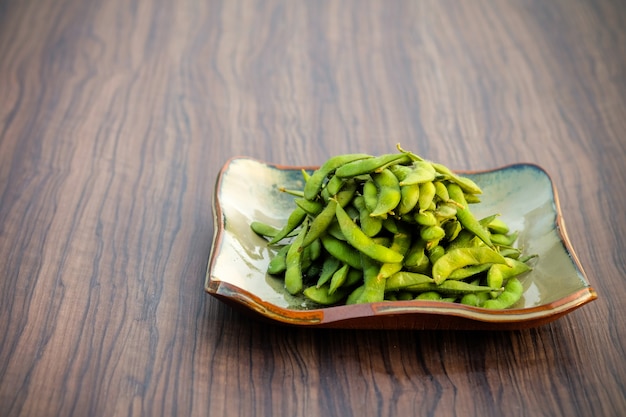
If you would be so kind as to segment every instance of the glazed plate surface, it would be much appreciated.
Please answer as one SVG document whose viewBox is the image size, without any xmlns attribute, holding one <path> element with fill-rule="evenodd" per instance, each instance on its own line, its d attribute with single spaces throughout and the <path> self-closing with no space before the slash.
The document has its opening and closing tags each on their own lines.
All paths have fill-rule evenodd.
<svg viewBox="0 0 626 417">
<path fill-rule="evenodd" d="M 597 295 L 590 285 L 569 241 L 560 212 L 556 191 L 549 176 L 542 168 L 531 164 L 517 164 L 489 171 L 464 173 L 482 188 L 481 203 L 471 205 L 472 212 L 479 218 L 496 212 L 513 229 L 520 232 L 517 244 L 526 254 L 538 254 L 533 270 L 522 277 L 524 295 L 516 305 L 506 310 L 492 310 L 438 301 L 396 301 L 321 308 L 308 302 L 303 296 L 292 296 L 284 289 L 282 279 L 266 274 L 267 264 L 276 251 L 250 229 L 251 222 L 257 220 L 280 228 L 294 207 L 293 198 L 278 188 L 303 189 L 301 167 L 278 166 L 247 158 L 233 158 L 225 164 L 217 178 L 213 201 L 214 233 L 205 286 L 208 293 L 235 307 L 239 307 L 261 319 L 290 325 L 320 327 L 378 329 L 503 329 L 518 329 L 538 326 L 552 321 L 595 299 Z"/>
</svg>

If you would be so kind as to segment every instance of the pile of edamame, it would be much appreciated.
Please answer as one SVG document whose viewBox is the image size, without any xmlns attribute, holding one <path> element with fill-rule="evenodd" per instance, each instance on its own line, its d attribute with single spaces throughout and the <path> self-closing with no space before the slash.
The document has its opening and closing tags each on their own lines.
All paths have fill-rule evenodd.
<svg viewBox="0 0 626 417">
<path fill-rule="evenodd" d="M 358 153 L 333 156 L 311 174 L 303 170 L 304 190 L 285 190 L 294 196 L 294 208 L 283 227 L 278 229 L 261 222 L 252 222 L 251 229 L 277 247 L 276 255 L 269 261 L 268 274 L 284 277 L 285 289 L 293 295 L 301 293 L 313 302 L 323 306 L 413 299 L 446 301 L 493 309 L 503 309 L 512 306 L 521 298 L 523 289 L 519 276 L 532 269 L 528 262 L 533 256 L 522 256 L 521 250 L 514 246 L 518 236 L 496 214 L 477 220 L 468 205 L 479 202 L 482 189 L 470 179 L 456 174 L 444 165 L 429 161 L 398 146 L 398 152 L 376 156 Z"/>
</svg>

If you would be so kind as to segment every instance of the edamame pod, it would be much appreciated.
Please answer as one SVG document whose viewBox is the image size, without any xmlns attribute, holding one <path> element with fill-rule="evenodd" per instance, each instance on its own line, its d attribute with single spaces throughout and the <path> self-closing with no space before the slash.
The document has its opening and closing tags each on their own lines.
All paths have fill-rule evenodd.
<svg viewBox="0 0 626 417">
<path fill-rule="evenodd" d="M 302 252 L 300 249 L 301 244 L 305 237 L 308 229 L 306 222 L 294 240 L 287 253 L 286 258 L 285 287 L 288 292 L 293 295 L 297 294 L 302 291 L 303 287 L 302 267 L 301 263 L 302 259 Z"/>
<path fill-rule="evenodd" d="M 488 223 L 487 228 L 493 233 L 494 233 L 506 235 L 510 232 L 508 225 L 503 221 L 501 219 L 495 218 L 490 222 Z"/>
<path fill-rule="evenodd" d="M 419 190 L 419 194 L 418 205 L 420 210 L 428 210 L 432 203 L 435 196 L 436 191 L 435 186 L 432 182 L 427 182 L 420 184 Z"/>
<path fill-rule="evenodd" d="M 342 266 L 340 260 L 333 256 L 328 256 L 324 261 L 322 267 L 316 286 L 320 287 L 330 280 L 334 273 Z"/>
<path fill-rule="evenodd" d="M 412 272 L 424 273 L 427 272 L 430 266 L 430 261 L 426 253 L 426 242 L 420 238 L 415 241 L 411 246 L 406 255 L 404 261 L 404 268 Z"/>
<path fill-rule="evenodd" d="M 400 216 L 411 212 L 416 206 L 418 202 L 419 196 L 419 184 L 415 184 L 413 185 L 401 185 L 400 189 L 401 197 L 400 202 L 397 208 L 397 212 Z"/>
<path fill-rule="evenodd" d="M 315 217 L 311 223 L 307 234 L 302 243 L 302 248 L 306 247 L 321 236 L 328 228 L 335 217 L 335 213 L 337 204 L 337 200 L 331 199 L 323 210 Z"/>
<path fill-rule="evenodd" d="M 330 196 L 335 196 L 340 190 L 344 184 L 344 180 L 342 178 L 338 177 L 334 174 L 327 183 L 326 187 Z"/>
<path fill-rule="evenodd" d="M 314 216 L 318 215 L 323 209 L 323 204 L 319 201 L 313 201 L 302 198 L 294 199 L 295 204 L 302 209 L 308 214 Z"/>
<path fill-rule="evenodd" d="M 253 221 L 250 226 L 254 233 L 262 237 L 268 238 L 272 238 L 278 234 L 279 229 L 265 223 L 257 221 Z M 295 236 L 293 230 L 287 237 Z"/>
<path fill-rule="evenodd" d="M 385 286 L 385 279 L 378 274 L 379 268 L 379 264 L 366 255 L 362 254 L 361 256 L 363 271 L 364 289 L 357 301 L 357 303 L 364 303 L 379 302 L 384 300 Z"/>
<path fill-rule="evenodd" d="M 379 217 L 374 217 L 370 216 L 371 212 L 367 208 L 363 196 L 358 196 L 353 199 L 353 204 L 359 212 L 359 220 L 360 226 L 362 230 L 367 236 L 372 237 L 376 236 L 381 230 L 383 226 L 383 219 Z"/>
<path fill-rule="evenodd" d="M 373 157 L 366 154 L 358 153 L 356 154 L 349 154 L 334 156 L 329 159 L 319 168 L 313 172 L 309 179 L 305 184 L 303 197 L 310 200 L 314 200 L 322 188 L 324 180 L 331 174 L 340 167 L 348 163 Z"/>
<path fill-rule="evenodd" d="M 296 207 L 292 212 L 289 217 L 284 227 L 271 239 L 269 243 L 270 245 L 274 244 L 278 242 L 284 238 L 295 229 L 300 226 L 307 216 L 307 212 L 300 207 Z"/>
<path fill-rule="evenodd" d="M 405 255 L 409 248 L 411 243 L 411 237 L 408 233 L 399 232 L 394 235 L 391 247 L 389 248 L 403 255 Z M 400 271 L 404 265 L 400 262 L 397 263 L 383 263 L 380 267 L 378 274 L 379 279 L 386 279 L 395 273 Z"/>
<path fill-rule="evenodd" d="M 461 281 L 450 280 L 452 281 L 445 281 L 440 284 L 433 283 L 417 284 L 404 288 L 409 291 L 419 292 L 436 291 L 443 294 L 450 295 L 461 295 L 469 293 L 478 293 L 482 292 L 487 293 L 493 290 L 490 287 L 477 285 Z"/>
<path fill-rule="evenodd" d="M 472 248 L 461 248 L 450 250 L 443 255 L 434 263 L 432 272 L 435 283 L 440 284 L 444 282 L 455 270 L 471 265 L 475 265 L 487 263 L 492 264 L 505 264 L 506 260 L 499 253 L 488 247 L 476 247 Z"/>
<path fill-rule="evenodd" d="M 395 291 L 403 289 L 409 287 L 422 284 L 428 283 L 432 283 L 435 281 L 427 275 L 418 273 L 404 271 L 400 271 L 387 278 L 385 282 L 385 291 Z"/>
<path fill-rule="evenodd" d="M 481 194 L 482 192 L 481 188 L 473 181 L 469 178 L 460 176 L 454 173 L 448 168 L 444 165 L 435 162 L 431 162 L 431 163 L 435 170 L 445 178 L 454 183 L 460 186 L 463 191 L 472 194 Z"/>
<path fill-rule="evenodd" d="M 500 246 L 511 247 L 518 237 L 518 232 L 514 232 L 506 235 L 498 233 L 493 233 L 489 236 L 493 244 Z"/>
<path fill-rule="evenodd" d="M 520 300 L 523 294 L 523 286 L 519 280 L 515 277 L 511 277 L 507 282 L 503 290 L 496 298 L 487 300 L 483 304 L 483 308 L 494 309 L 505 309 L 511 307 Z"/>
<path fill-rule="evenodd" d="M 390 262 L 394 263 L 401 262 L 404 256 L 382 245 L 377 244 L 358 227 L 346 213 L 340 205 L 337 205 L 336 212 L 336 216 L 342 231 L 348 242 L 359 251 L 375 260 L 382 262 Z"/>
<path fill-rule="evenodd" d="M 276 275 L 285 272 L 286 268 L 286 257 L 288 252 L 291 245 L 289 244 L 284 246 L 273 256 L 268 265 L 267 272 L 272 275 Z"/>
<path fill-rule="evenodd" d="M 373 173 L 391 164 L 402 163 L 408 162 L 409 158 L 403 154 L 388 154 L 380 156 L 359 160 L 357 160 L 344 164 L 335 171 L 335 175 L 343 178 L 352 177 L 364 174 Z"/>
<path fill-rule="evenodd" d="M 488 247 L 493 247 L 490 237 L 489 232 L 484 228 L 467 207 L 467 203 L 462 190 L 456 183 L 448 183 L 448 190 L 450 197 L 461 206 L 457 209 L 457 218 L 466 229 L 473 233 L 483 241 Z"/>
<path fill-rule="evenodd" d="M 487 274 L 487 285 L 495 289 L 501 289 L 503 282 L 504 282 L 511 278 L 531 270 L 532 268 L 524 262 L 509 258 L 505 258 L 507 264 L 496 264 L 491 266 Z"/>
<path fill-rule="evenodd" d="M 332 277 L 331 280 L 328 292 L 330 296 L 340 287 L 344 284 L 348 276 L 349 270 L 349 265 L 345 264 L 335 272 Z"/>
<path fill-rule="evenodd" d="M 337 289 L 331 293 L 328 285 L 325 285 L 321 287 L 312 286 L 305 289 L 303 293 L 309 299 L 314 302 L 318 304 L 325 305 L 332 305 L 338 303 L 346 297 L 348 291 L 341 289 Z"/>
<path fill-rule="evenodd" d="M 340 240 L 328 234 L 326 234 L 319 237 L 325 250 L 332 256 L 349 265 L 354 268 L 361 269 L 361 265 L 360 254 L 358 250 L 351 246 L 345 241 Z"/>
<path fill-rule="evenodd" d="M 440 301 L 443 297 L 439 292 L 433 291 L 427 291 L 417 295 L 415 298 L 417 300 Z"/>
<path fill-rule="evenodd" d="M 367 208 L 371 213 L 376 207 L 378 196 L 378 190 L 371 177 L 365 181 L 362 186 L 362 194 Z"/>
<path fill-rule="evenodd" d="M 394 210 L 400 202 L 401 198 L 401 190 L 396 176 L 388 169 L 384 169 L 379 173 L 373 174 L 372 178 L 378 189 L 376 208 L 370 213 L 370 216 L 375 217 L 386 215 Z"/>
<path fill-rule="evenodd" d="M 430 163 L 423 161 L 415 161 L 412 166 L 411 171 L 400 181 L 400 185 L 412 185 L 424 183 L 434 181 L 436 174 L 435 170 Z"/>
</svg>

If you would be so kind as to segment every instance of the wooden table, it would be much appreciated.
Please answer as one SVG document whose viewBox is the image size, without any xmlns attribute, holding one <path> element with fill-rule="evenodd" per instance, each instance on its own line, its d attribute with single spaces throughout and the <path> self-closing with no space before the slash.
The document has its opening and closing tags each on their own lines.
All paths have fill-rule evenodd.
<svg viewBox="0 0 626 417">
<path fill-rule="evenodd" d="M 626 285 L 626 168 L 626 6 L 618 0 L 336 1 L 119 1 L 42 0 L 37 2 L 0 1 L 0 384 L 1 416 L 253 416 L 337 415 L 342 416 L 619 416 L 626 410 Z M 333 154 L 361 151 L 377 154 L 393 151 L 396 143 L 456 169 L 487 169 L 518 162 L 533 162 L 547 169 L 556 185 L 571 241 L 600 298 L 563 318 L 539 328 L 510 332 L 306 330 L 256 322 L 203 292 L 213 230 L 211 201 L 217 172 L 230 156 L 243 155 L 281 164 L 319 164 Z"/>
</svg>

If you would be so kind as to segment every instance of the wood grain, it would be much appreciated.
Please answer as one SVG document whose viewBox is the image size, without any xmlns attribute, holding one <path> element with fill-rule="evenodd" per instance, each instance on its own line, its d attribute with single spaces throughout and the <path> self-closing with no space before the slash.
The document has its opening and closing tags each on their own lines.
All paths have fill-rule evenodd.
<svg viewBox="0 0 626 417">
<path fill-rule="evenodd" d="M 432 1 L 164 1 L 0 0 L 0 265 L 0 414 L 4 416 L 174 416 L 338 415 L 509 416 L 618 416 L 626 410 L 625 252 L 626 161 L 626 6 L 618 0 Z M 334 154 L 354 151 L 387 152 L 398 144 L 458 169 L 484 169 L 517 162 L 534 162 L 546 168 L 555 182 L 573 245 L 600 299 L 551 324 L 532 330 L 493 333 L 306 330 L 256 323 L 202 292 L 213 230 L 211 201 L 216 174 L 228 157 L 244 155 L 282 164 L 317 164 Z"/>
</svg>

